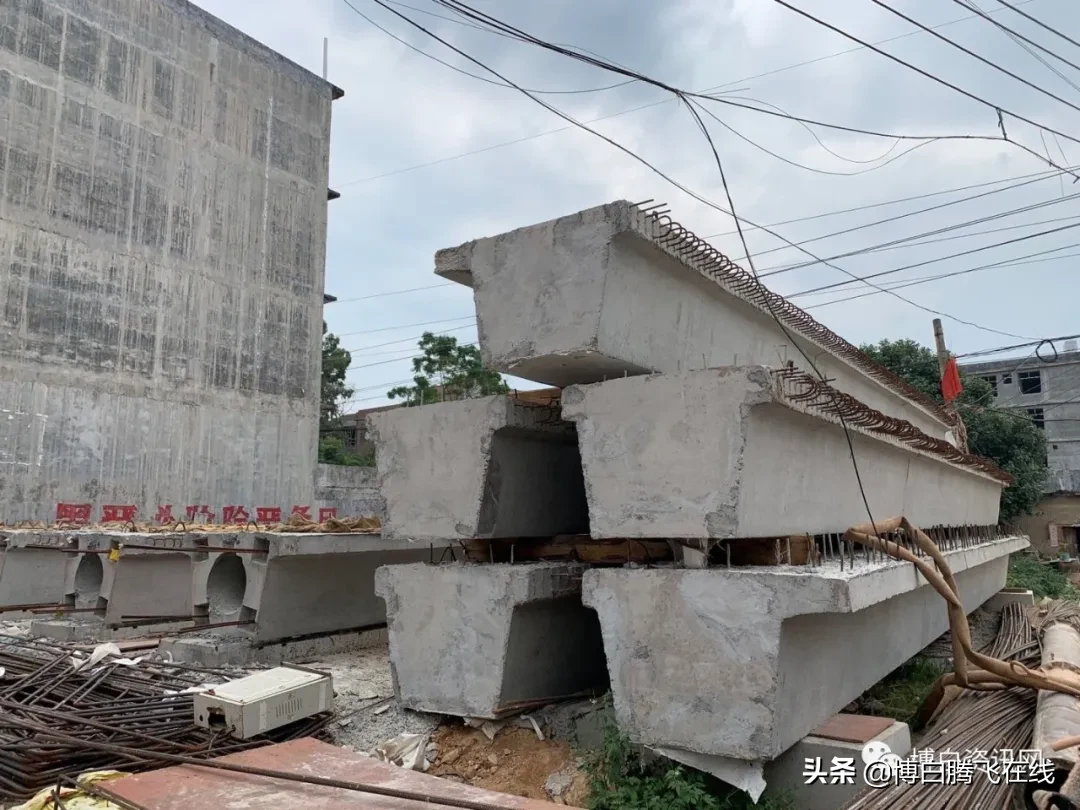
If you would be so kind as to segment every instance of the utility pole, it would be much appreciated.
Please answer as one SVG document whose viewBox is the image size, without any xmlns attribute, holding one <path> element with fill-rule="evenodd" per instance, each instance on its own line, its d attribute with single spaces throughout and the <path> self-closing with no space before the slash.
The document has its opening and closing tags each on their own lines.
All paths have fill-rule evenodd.
<svg viewBox="0 0 1080 810">
<path fill-rule="evenodd" d="M 933 328 L 939 367 L 939 378 L 943 379 L 948 359 L 948 353 L 945 342 L 942 321 L 938 318 L 933 319 Z"/>
<path fill-rule="evenodd" d="M 949 358 L 949 353 L 946 347 L 942 321 L 936 317 L 933 321 L 933 326 L 939 369 L 939 382 L 944 380 L 945 373 Z M 966 453 L 969 452 L 966 429 L 954 403 L 947 402 L 945 406 L 946 410 L 953 418 L 955 434 L 958 449 Z"/>
</svg>

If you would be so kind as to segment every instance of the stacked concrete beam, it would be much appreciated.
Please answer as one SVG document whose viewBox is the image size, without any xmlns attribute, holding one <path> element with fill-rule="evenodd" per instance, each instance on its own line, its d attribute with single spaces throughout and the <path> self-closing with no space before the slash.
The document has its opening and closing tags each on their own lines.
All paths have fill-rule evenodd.
<svg viewBox="0 0 1080 810">
<path fill-rule="evenodd" d="M 577 439 L 590 533 L 597 538 L 661 538 L 699 547 L 696 563 L 704 566 L 710 541 L 840 533 L 867 516 L 851 459 L 854 454 L 873 515 L 904 515 L 923 527 L 996 525 L 1001 488 L 1011 480 L 1001 470 L 958 449 L 949 414 L 679 227 L 619 202 L 437 253 L 436 273 L 473 288 L 483 357 L 492 369 L 563 387 L 559 430 Z M 598 614 L 619 721 L 635 740 L 743 785 L 762 762 L 775 757 L 945 630 L 945 603 L 907 564 L 867 560 L 843 567 L 836 559 L 805 567 L 585 571 L 583 599 Z M 524 455 L 498 454 L 493 438 L 522 424 L 506 397 L 389 412 L 374 417 L 379 473 L 391 532 L 422 537 L 525 537 L 557 533 L 550 509 L 555 480 L 534 487 L 540 507 L 529 512 L 498 470 L 511 469 L 514 480 L 540 479 L 552 471 Z M 506 710 L 518 606 L 531 603 L 547 574 L 498 566 L 406 567 L 379 573 L 379 593 L 387 600 L 395 683 L 406 705 L 438 712 L 494 717 Z M 1002 588 L 1009 553 L 1026 545 L 1026 538 L 996 536 L 949 550 L 967 607 L 973 609 Z M 542 634 L 546 653 L 560 661 L 575 648 L 550 632 Z M 437 611 L 424 595 L 439 594 Z"/>
<path fill-rule="evenodd" d="M 479 537 L 533 537 L 581 533 L 588 531 L 587 505 L 574 426 L 562 420 L 557 404 L 540 403 L 499 395 L 490 397 L 392 410 L 368 416 L 369 434 L 377 447 L 378 485 L 387 506 L 382 531 L 389 538 L 406 538 L 426 542 Z"/>
<path fill-rule="evenodd" d="M 942 408 L 779 296 L 772 293 L 689 233 L 621 201 L 437 252 L 434 272 L 473 289 L 480 345 L 486 365 L 495 370 L 562 387 L 654 372 L 668 373 L 736 365 L 784 366 L 788 360 L 808 372 L 800 347 L 835 386 L 884 414 L 904 419 L 932 437 L 946 438 L 952 423 Z"/>
<path fill-rule="evenodd" d="M 5 532 L 7 545 L 0 556 L 0 592 L 6 605 L 43 604 L 98 608 L 98 615 L 77 614 L 72 621 L 53 619 L 35 622 L 35 630 L 41 634 L 69 638 L 84 636 L 104 637 L 123 627 L 156 625 L 181 618 L 208 625 L 245 622 L 237 632 L 255 645 L 377 626 L 386 621 L 385 607 L 374 591 L 375 570 L 381 566 L 425 560 L 446 548 L 366 534 L 332 534 L 237 532 L 134 533 L 101 531 L 30 531 Z"/>
</svg>

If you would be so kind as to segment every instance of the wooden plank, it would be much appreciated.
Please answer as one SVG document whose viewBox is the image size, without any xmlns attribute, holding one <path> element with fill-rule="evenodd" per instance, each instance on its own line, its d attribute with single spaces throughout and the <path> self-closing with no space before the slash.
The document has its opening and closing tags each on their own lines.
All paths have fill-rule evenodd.
<svg viewBox="0 0 1080 810">
<path fill-rule="evenodd" d="M 497 563 L 535 561 L 578 561 L 591 564 L 648 563 L 673 560 L 673 553 L 669 544 L 662 540 L 613 539 L 597 540 L 584 535 L 573 535 L 550 538 L 476 539 L 463 541 L 467 559 L 473 562 L 493 562 Z"/>
<path fill-rule="evenodd" d="M 867 715 L 837 714 L 812 733 L 811 735 L 837 741 L 864 744 L 875 738 L 895 723 L 895 719 Z"/>
</svg>

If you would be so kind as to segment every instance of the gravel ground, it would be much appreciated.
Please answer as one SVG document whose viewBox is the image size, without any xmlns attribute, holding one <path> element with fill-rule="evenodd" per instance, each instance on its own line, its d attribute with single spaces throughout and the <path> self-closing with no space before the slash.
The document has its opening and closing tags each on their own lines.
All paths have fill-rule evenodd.
<svg viewBox="0 0 1080 810">
<path fill-rule="evenodd" d="M 336 721 L 331 724 L 330 732 L 335 742 L 359 752 L 369 753 L 378 745 L 403 733 L 428 733 L 438 727 L 445 718 L 438 716 L 414 712 L 400 708 L 394 700 L 387 645 L 331 656 L 306 663 L 307 667 L 329 671 L 334 679 Z"/>
</svg>

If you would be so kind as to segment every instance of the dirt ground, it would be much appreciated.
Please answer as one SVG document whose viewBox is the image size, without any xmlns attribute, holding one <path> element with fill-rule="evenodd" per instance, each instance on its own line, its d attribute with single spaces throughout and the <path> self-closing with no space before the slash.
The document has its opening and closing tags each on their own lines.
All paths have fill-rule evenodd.
<svg viewBox="0 0 1080 810">
<path fill-rule="evenodd" d="M 534 732 L 521 728 L 503 728 L 491 742 L 480 730 L 460 725 L 446 725 L 435 731 L 431 740 L 437 747 L 437 755 L 429 774 L 456 779 L 474 786 L 529 798 L 556 802 L 578 807 L 586 807 L 589 795 L 587 777 L 579 768 L 578 759 L 568 743 L 557 740 L 540 740 Z"/>
</svg>

